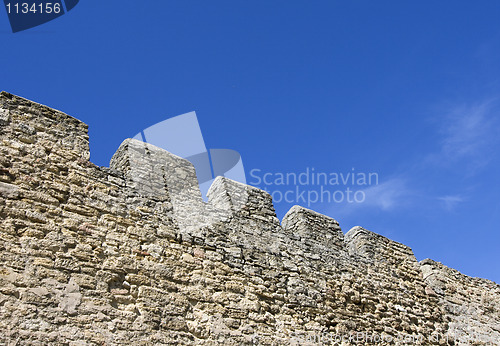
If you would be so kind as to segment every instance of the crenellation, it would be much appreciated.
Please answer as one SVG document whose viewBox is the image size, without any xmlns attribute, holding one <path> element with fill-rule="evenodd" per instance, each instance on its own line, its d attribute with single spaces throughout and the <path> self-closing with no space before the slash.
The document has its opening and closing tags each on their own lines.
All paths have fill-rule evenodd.
<svg viewBox="0 0 500 346">
<path fill-rule="evenodd" d="M 5 123 L 3 130 L 9 129 L 11 133 L 10 140 L 30 145 L 43 140 L 49 151 L 53 150 L 57 152 L 64 150 L 67 156 L 69 151 L 74 154 L 74 157 L 88 160 L 90 156 L 88 130 L 88 125 L 64 113 L 3 91 L 0 94 L 0 107 L 2 110 L 2 123 Z M 13 126 L 5 127 L 6 123 L 9 119 Z M 0 133 L 0 136 L 8 136 L 8 133 Z"/>
<path fill-rule="evenodd" d="M 357 255 L 374 261 L 383 262 L 390 264 L 404 265 L 408 268 L 408 265 L 415 266 L 417 262 L 412 250 L 408 246 L 394 241 L 376 233 L 367 230 L 359 226 L 357 226 L 352 228 L 346 233 L 345 238 L 346 245 L 348 250 L 351 255 Z"/>
<path fill-rule="evenodd" d="M 495 344 L 500 338 L 500 285 L 485 279 L 469 277 L 457 271 L 431 259 L 426 259 L 419 262 L 427 290 L 437 296 L 445 314 L 449 320 L 449 328 L 446 333 L 451 336 L 458 335 L 461 341 L 480 344 Z"/>
<path fill-rule="evenodd" d="M 280 224 L 275 212 L 271 196 L 266 192 L 257 188 L 237 182 L 227 178 L 219 176 L 214 181 L 208 192 L 209 203 L 216 209 L 221 210 L 230 210 L 232 214 L 236 214 L 242 217 L 246 217 L 263 222 L 267 222 L 276 226 Z"/>
<path fill-rule="evenodd" d="M 338 222 L 332 218 L 326 216 L 297 205 L 291 208 L 284 217 L 282 221 L 282 227 L 290 238 L 298 237 L 303 243 L 309 243 L 315 248 L 315 252 L 320 253 L 324 251 L 323 247 L 341 252 L 345 251 L 344 240 L 344 236 Z"/>
<path fill-rule="evenodd" d="M 87 125 L 63 113 L 2 91 L 0 98 L 0 329 L 0 343 L 33 344 L 208 344 L 292 344 L 318 335 L 351 336 L 357 333 L 382 338 L 409 336 L 419 345 L 447 344 L 440 336 L 453 336 L 453 332 L 466 330 L 465 336 L 480 335 L 484 339 L 498 340 L 500 286 L 490 281 L 468 277 L 431 260 L 418 263 L 409 247 L 356 226 L 344 235 L 336 220 L 299 206 L 293 206 L 280 223 L 276 215 L 271 196 L 265 191 L 221 177 L 216 178 L 209 191 L 207 203 L 202 200 L 194 168 L 190 162 L 149 144 L 130 139 L 124 141 L 111 160 L 109 168 L 96 166 L 88 161 Z M 383 338 L 381 345 L 396 344 Z"/>
</svg>

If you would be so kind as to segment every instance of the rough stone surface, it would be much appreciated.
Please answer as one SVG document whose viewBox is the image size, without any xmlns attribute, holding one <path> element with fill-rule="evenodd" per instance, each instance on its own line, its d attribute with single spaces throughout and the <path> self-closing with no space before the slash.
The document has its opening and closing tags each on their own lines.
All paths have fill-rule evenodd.
<svg viewBox="0 0 500 346">
<path fill-rule="evenodd" d="M 299 206 L 293 207 L 280 223 L 275 214 L 271 198 L 266 192 L 220 177 L 211 186 L 208 203 L 202 201 L 192 164 L 153 146 L 133 140 L 125 140 L 111 161 L 110 168 L 96 166 L 89 161 L 87 126 L 66 114 L 2 91 L 0 101 L 0 344 L 63 344 L 67 345 L 178 344 L 238 345 L 243 344 L 450 344 L 496 345 L 500 339 L 500 286 L 491 281 L 468 277 L 429 259 L 418 263 L 409 247 L 359 227 L 343 234 L 337 221 Z"/>
</svg>

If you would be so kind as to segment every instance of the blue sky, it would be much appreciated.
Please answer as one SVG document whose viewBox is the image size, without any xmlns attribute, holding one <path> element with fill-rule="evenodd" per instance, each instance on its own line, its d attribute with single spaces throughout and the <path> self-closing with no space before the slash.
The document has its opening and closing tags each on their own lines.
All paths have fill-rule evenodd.
<svg viewBox="0 0 500 346">
<path fill-rule="evenodd" d="M 327 173 L 376 172 L 379 178 L 378 184 L 354 187 L 365 195 L 364 203 L 314 203 L 309 207 L 337 219 L 345 232 L 356 224 L 411 246 L 419 260 L 430 257 L 469 275 L 488 278 L 500 283 L 500 212 L 499 157 L 500 111 L 500 2 L 496 1 L 413 1 L 163 1 L 83 1 L 69 13 L 47 24 L 12 35 L 4 8 L 0 10 L 0 88 L 69 113 L 90 125 L 91 161 L 105 167 L 122 140 L 166 118 L 196 110 L 207 147 L 235 149 L 241 154 L 249 183 L 251 171 L 299 174 L 308 168 Z M 274 203 L 281 219 L 293 203 Z M 294 186 L 267 186 L 275 191 L 285 192 Z"/>
</svg>

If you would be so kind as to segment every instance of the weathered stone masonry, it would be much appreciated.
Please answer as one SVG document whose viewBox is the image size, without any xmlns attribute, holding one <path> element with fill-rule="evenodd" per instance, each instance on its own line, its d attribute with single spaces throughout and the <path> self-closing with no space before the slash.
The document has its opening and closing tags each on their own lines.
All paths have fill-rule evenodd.
<svg viewBox="0 0 500 346">
<path fill-rule="evenodd" d="M 210 190 L 208 203 L 202 201 L 192 164 L 151 145 L 132 140 L 125 140 L 111 161 L 110 168 L 96 166 L 89 161 L 87 125 L 63 113 L 2 91 L 0 101 L 0 343 L 7 344 L 115 345 L 120 344 L 287 344 L 313 342 L 322 334 L 324 344 L 344 335 L 343 344 L 354 344 L 353 336 L 358 335 L 359 344 L 398 344 L 397 337 L 406 336 L 418 344 L 459 344 L 458 335 L 465 344 L 498 344 L 500 337 L 500 286 L 490 281 L 466 276 L 437 262 L 426 260 L 418 263 L 409 247 L 356 226 L 344 235 L 336 220 L 298 206 L 293 207 L 281 222 L 277 219 L 270 196 L 262 190 L 219 177 Z"/>
</svg>

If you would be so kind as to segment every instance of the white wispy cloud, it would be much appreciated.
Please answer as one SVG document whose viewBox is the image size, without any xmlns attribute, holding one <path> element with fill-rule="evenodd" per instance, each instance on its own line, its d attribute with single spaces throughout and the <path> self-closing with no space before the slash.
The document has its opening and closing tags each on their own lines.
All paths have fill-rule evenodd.
<svg viewBox="0 0 500 346">
<path fill-rule="evenodd" d="M 411 193 L 407 185 L 406 181 L 400 178 L 394 178 L 378 185 L 372 186 L 364 190 L 365 202 L 367 206 L 379 208 L 383 210 L 392 210 L 405 204 L 405 198 L 408 198 Z"/>
<path fill-rule="evenodd" d="M 446 196 L 438 197 L 437 199 L 442 202 L 441 203 L 444 209 L 448 211 L 453 211 L 458 204 L 464 201 L 463 197 L 459 195 L 448 195 L 450 196 Z"/>
<path fill-rule="evenodd" d="M 437 135 L 435 151 L 424 152 L 418 157 L 409 158 L 406 164 L 407 168 L 400 171 L 398 175 L 362 190 L 365 200 L 361 203 L 344 203 L 335 206 L 335 211 L 347 214 L 354 212 L 359 213 L 365 210 L 378 210 L 386 212 L 390 212 L 417 205 L 441 209 L 452 213 L 461 203 L 465 203 L 467 199 L 463 194 L 474 187 L 459 185 L 446 185 L 447 178 L 450 172 L 461 174 L 465 177 L 471 177 L 485 167 L 494 156 L 498 154 L 498 145 L 500 141 L 500 114 L 498 110 L 496 98 L 475 104 L 457 105 L 443 109 L 433 118 Z M 449 192 L 438 192 L 442 186 L 449 187 Z"/>
<path fill-rule="evenodd" d="M 465 164 L 469 170 L 475 170 L 484 166 L 488 162 L 491 157 L 491 151 L 495 143 L 498 143 L 498 133 L 499 128 L 494 100 L 488 100 L 481 103 L 470 105 L 463 105 L 455 106 L 444 112 L 439 119 L 439 131 L 442 136 L 438 152 L 428 155 L 434 163 L 447 164 Z"/>
<path fill-rule="evenodd" d="M 364 189 L 355 190 L 362 192 L 364 198 L 362 202 L 358 203 L 344 203 L 339 205 L 335 205 L 335 212 L 345 214 L 349 214 L 353 212 L 358 212 L 362 209 L 377 209 L 385 211 L 392 211 L 408 205 L 408 203 L 411 199 L 410 197 L 413 193 L 404 179 L 396 177 L 376 185 L 370 186 Z"/>
</svg>

